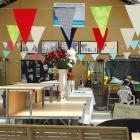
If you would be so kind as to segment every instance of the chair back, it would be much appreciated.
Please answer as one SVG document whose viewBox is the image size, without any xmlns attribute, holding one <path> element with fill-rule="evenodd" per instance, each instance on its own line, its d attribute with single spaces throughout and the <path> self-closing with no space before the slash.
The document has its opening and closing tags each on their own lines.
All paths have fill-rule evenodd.
<svg viewBox="0 0 140 140">
<path fill-rule="evenodd" d="M 108 89 L 110 93 L 117 93 L 118 90 L 120 90 L 120 84 L 110 84 L 109 87 L 109 89 Z"/>
<path fill-rule="evenodd" d="M 132 99 L 130 99 L 132 94 L 131 91 L 123 89 L 119 90 L 117 93 L 119 96 L 120 102 L 123 103 L 127 103 Z"/>
<path fill-rule="evenodd" d="M 103 127 L 85 126 L 75 126 L 49 125 L 17 125 L 12 124 L 14 125 L 0 125 L 0 140 L 129 140 L 128 132 L 128 128 L 124 127 Z"/>
</svg>

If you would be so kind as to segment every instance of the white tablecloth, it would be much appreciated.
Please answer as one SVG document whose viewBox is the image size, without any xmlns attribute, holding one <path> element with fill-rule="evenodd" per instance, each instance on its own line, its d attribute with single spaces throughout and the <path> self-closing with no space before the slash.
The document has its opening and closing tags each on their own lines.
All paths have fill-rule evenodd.
<svg viewBox="0 0 140 140">
<path fill-rule="evenodd" d="M 49 81 L 45 81 L 39 83 L 50 84 L 59 84 L 59 81 L 57 80 L 51 80 Z"/>
<path fill-rule="evenodd" d="M 70 95 L 69 98 L 69 99 L 73 99 L 84 100 L 86 101 L 86 104 L 84 109 L 82 119 L 81 117 L 81 122 L 84 124 L 90 124 L 91 122 L 93 110 L 93 106 L 96 104 L 95 101 L 94 95 L 92 90 L 91 89 L 87 89 L 83 88 L 85 89 L 80 88 L 79 90 L 73 90 Z"/>
</svg>

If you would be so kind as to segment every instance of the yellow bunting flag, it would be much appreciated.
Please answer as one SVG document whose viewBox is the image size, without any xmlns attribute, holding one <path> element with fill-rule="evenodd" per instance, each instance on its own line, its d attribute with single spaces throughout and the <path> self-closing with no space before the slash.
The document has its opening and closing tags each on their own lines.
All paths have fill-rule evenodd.
<svg viewBox="0 0 140 140">
<path fill-rule="evenodd" d="M 112 6 L 98 6 L 96 7 L 91 7 L 92 15 L 93 15 L 98 26 L 102 35 L 103 36 L 105 32 L 107 25 L 110 13 L 110 12 L 112 8 Z"/>
</svg>

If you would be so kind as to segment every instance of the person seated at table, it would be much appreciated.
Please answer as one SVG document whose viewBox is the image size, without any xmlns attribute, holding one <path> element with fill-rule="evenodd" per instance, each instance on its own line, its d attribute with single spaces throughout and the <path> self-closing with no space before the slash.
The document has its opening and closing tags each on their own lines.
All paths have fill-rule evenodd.
<svg viewBox="0 0 140 140">
<path fill-rule="evenodd" d="M 133 85 L 134 81 L 132 77 L 133 76 L 127 75 L 124 80 L 124 81 L 128 81 L 128 87 L 130 87 L 132 94 L 135 94 Z"/>
<path fill-rule="evenodd" d="M 134 99 L 134 96 L 132 96 L 133 94 L 130 87 L 129 88 L 130 82 L 128 79 L 125 79 L 123 84 L 120 86 L 120 90 L 123 90 L 117 93 L 120 98 L 121 98 L 121 102 L 126 103 Z M 128 94 L 127 96 L 123 96 L 127 94 Z M 127 91 L 126 90 L 130 92 L 124 92 Z M 124 89 L 125 91 L 123 91 Z M 126 98 L 127 98 L 127 99 L 126 100 Z"/>
<path fill-rule="evenodd" d="M 127 90 L 131 91 L 131 88 L 129 87 L 130 81 L 126 79 L 125 79 L 123 83 L 120 88 L 122 90 Z"/>
</svg>

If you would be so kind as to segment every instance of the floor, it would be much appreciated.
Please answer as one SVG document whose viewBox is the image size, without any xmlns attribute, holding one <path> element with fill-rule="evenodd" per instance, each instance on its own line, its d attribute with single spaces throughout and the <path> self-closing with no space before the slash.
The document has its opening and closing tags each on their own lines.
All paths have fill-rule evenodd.
<svg viewBox="0 0 140 140">
<path fill-rule="evenodd" d="M 32 106 L 32 116 L 39 117 L 50 117 L 48 118 L 53 117 L 55 118 L 60 117 L 64 117 L 68 118 L 69 117 L 78 118 L 82 116 L 84 106 L 85 102 L 79 101 L 63 101 L 59 102 L 55 101 L 53 103 L 47 102 L 45 102 L 44 108 L 42 108 L 42 104 L 41 103 L 35 104 Z M 28 107 L 23 110 L 13 114 L 10 114 L 10 116 L 16 116 L 20 117 L 21 116 L 25 116 L 25 117 L 29 116 L 29 107 Z"/>
<path fill-rule="evenodd" d="M 91 124 L 93 125 L 97 125 L 103 122 L 111 119 L 112 118 L 111 115 L 111 111 L 96 111 L 96 110 L 93 112 Z"/>
<path fill-rule="evenodd" d="M 103 122 L 107 120 L 110 120 L 111 118 L 111 112 L 109 111 L 100 111 L 94 110 L 93 113 L 92 118 L 91 125 L 98 125 L 98 124 Z M 2 119 L 1 117 L 0 122 L 1 123 L 5 123 L 5 119 Z M 2 102 L 0 100 L 0 107 L 1 105 L 2 107 Z M 0 108 L 0 113 L 2 113 L 1 107 Z"/>
</svg>

